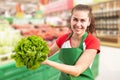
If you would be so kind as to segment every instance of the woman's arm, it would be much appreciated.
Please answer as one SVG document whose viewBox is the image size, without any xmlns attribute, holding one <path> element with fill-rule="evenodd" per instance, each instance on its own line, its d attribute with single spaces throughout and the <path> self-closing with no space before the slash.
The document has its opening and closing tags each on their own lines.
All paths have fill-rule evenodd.
<svg viewBox="0 0 120 80">
<path fill-rule="evenodd" d="M 43 64 L 46 64 L 61 71 L 62 72 L 67 73 L 65 74 L 69 74 L 75 76 L 76 76 L 80 75 L 83 71 L 87 69 L 93 61 L 96 55 L 97 51 L 98 50 L 92 49 L 88 49 L 84 51 L 84 52 L 78 60 L 75 65 L 71 66 L 73 65 L 69 65 L 58 63 L 53 61 L 47 60 L 44 61 Z"/>
<path fill-rule="evenodd" d="M 79 75 L 89 67 L 92 62 L 93 62 L 97 52 L 97 50 L 93 49 L 88 49 L 84 51 L 84 52 L 78 60 L 75 65 L 77 72 L 76 70 L 76 74 L 74 71 L 75 74 L 73 75 L 78 76 Z"/>
<path fill-rule="evenodd" d="M 59 49 L 59 48 L 56 43 L 56 42 L 50 47 L 50 51 L 48 55 L 49 56 L 50 56 L 56 53 Z"/>
</svg>

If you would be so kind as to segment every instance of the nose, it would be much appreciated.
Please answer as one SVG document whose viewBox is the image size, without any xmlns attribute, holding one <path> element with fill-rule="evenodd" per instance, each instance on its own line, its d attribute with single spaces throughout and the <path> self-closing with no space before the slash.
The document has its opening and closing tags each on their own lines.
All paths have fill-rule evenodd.
<svg viewBox="0 0 120 80">
<path fill-rule="evenodd" d="M 77 24 L 75 25 L 80 27 L 81 26 L 81 22 L 79 21 L 78 21 L 75 23 Z"/>
</svg>

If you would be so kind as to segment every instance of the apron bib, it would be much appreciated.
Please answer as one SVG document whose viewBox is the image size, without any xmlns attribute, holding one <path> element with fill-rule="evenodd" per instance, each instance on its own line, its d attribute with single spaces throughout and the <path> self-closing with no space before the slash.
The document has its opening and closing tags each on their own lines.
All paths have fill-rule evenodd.
<svg viewBox="0 0 120 80">
<path fill-rule="evenodd" d="M 61 48 L 59 52 L 59 59 L 65 64 L 70 65 L 74 65 L 78 59 L 81 55 L 83 51 L 83 42 L 84 40 L 87 36 L 87 31 L 82 37 L 82 39 L 80 43 L 80 46 L 76 48 Z M 84 71 L 84 72 L 77 77 L 72 76 L 68 74 L 66 74 L 62 72 L 61 73 L 59 79 L 60 80 L 94 80 L 93 77 L 92 73 L 89 67 Z M 67 37 L 70 37 L 73 35 L 71 33 L 70 36 Z"/>
</svg>

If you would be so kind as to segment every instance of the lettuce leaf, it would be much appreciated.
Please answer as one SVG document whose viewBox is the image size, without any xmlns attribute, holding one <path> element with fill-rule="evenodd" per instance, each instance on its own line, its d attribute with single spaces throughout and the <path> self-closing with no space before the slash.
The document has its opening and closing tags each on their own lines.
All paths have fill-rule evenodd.
<svg viewBox="0 0 120 80">
<path fill-rule="evenodd" d="M 16 65 L 17 67 L 26 66 L 26 68 L 31 69 L 29 70 L 34 70 L 38 68 L 40 66 L 41 62 L 42 62 L 46 59 L 49 52 L 49 49 L 47 45 L 47 42 L 40 37 L 38 36 L 33 35 L 31 36 L 25 37 L 21 39 L 15 47 L 14 49 L 15 53 L 16 54 L 12 54 L 11 57 L 13 59 L 16 61 Z"/>
</svg>

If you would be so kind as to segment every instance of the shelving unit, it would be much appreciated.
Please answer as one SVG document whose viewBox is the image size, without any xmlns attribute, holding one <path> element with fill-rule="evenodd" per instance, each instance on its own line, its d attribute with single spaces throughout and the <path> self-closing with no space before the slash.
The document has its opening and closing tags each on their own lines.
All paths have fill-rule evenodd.
<svg viewBox="0 0 120 80">
<path fill-rule="evenodd" d="M 119 3 L 120 5 L 120 0 L 111 0 L 113 1 L 100 2 L 102 3 L 94 4 L 92 5 L 94 17 L 95 17 L 95 22 L 97 35 L 96 35 L 100 40 L 102 45 L 110 46 L 115 47 L 120 47 L 120 7 Z"/>
</svg>

